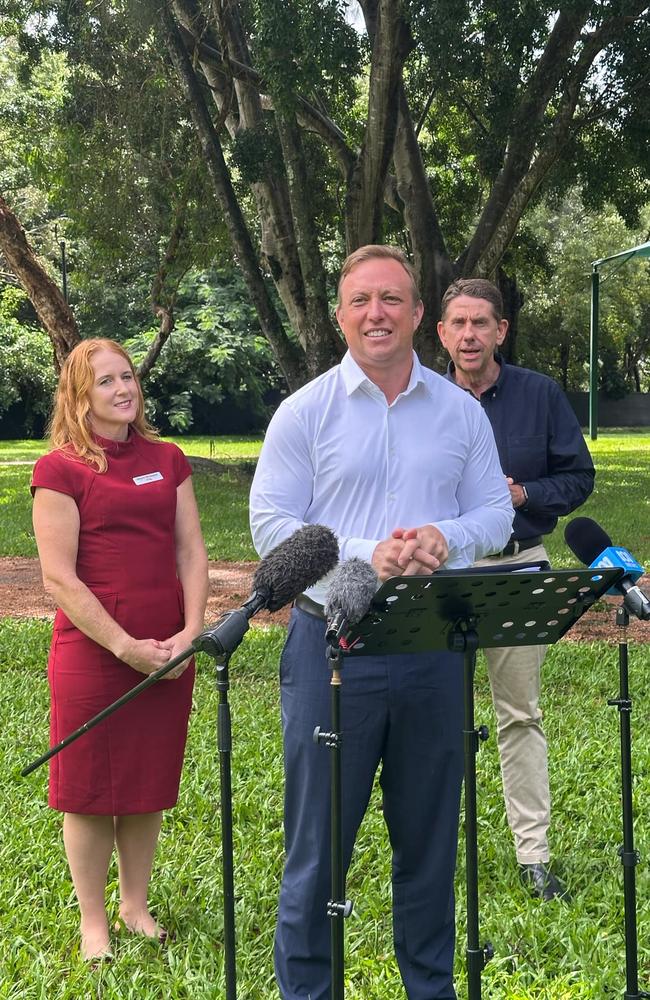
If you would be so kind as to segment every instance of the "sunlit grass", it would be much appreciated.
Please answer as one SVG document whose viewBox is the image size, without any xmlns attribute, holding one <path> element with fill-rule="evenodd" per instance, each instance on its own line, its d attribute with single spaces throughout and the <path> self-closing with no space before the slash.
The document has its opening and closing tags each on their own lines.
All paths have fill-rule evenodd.
<svg viewBox="0 0 650 1000">
<path fill-rule="evenodd" d="M 7 462 L 28 461 L 32 462 L 49 450 L 49 444 L 47 440 L 41 439 L 27 440 L 29 439 L 23 439 L 19 440 L 0 440 L 0 463 Z"/>
<path fill-rule="evenodd" d="M 626 432 L 602 432 L 596 442 L 588 441 L 597 470 L 595 491 L 585 505 L 571 516 L 590 516 L 601 524 L 616 543 L 628 547 L 642 564 L 650 565 L 650 433 L 644 430 Z M 256 558 L 249 533 L 247 505 L 250 480 L 247 475 L 261 448 L 261 438 L 248 436 L 173 438 L 186 453 L 234 465 L 233 474 L 217 476 L 196 474 L 194 479 L 206 542 L 211 559 L 245 560 Z M 3 530 L 0 537 L 0 555 L 32 556 L 36 554 L 31 527 L 31 503 L 28 489 L 31 471 L 29 466 L 0 466 L 0 512 Z M 558 568 L 575 565 L 575 559 L 564 543 L 564 529 L 568 520 L 562 517 L 555 532 L 545 540 L 552 560 Z M 44 442 L 0 442 L 0 462 L 17 460 L 19 456 L 38 457 L 39 451 L 46 451 Z M 246 473 L 238 474 L 237 466 L 243 463 Z"/>
<path fill-rule="evenodd" d="M 253 462 L 257 459 L 263 440 L 261 436 L 226 436 L 220 437 L 201 436 L 197 437 L 170 437 L 163 440 L 173 441 L 188 455 L 210 458 L 215 461 L 224 463 Z"/>
<path fill-rule="evenodd" d="M 163 922 L 177 931 L 177 940 L 162 951 L 137 940 L 117 939 L 115 962 L 99 975 L 90 973 L 78 954 L 76 908 L 60 837 L 60 817 L 45 807 L 45 769 L 23 780 L 18 770 L 44 750 L 47 738 L 47 686 L 44 672 L 51 626 L 44 621 L 0 621 L 0 753 L 3 766 L 3 793 L 0 814 L 0 996 L 3 1000 L 71 1000 L 95 996 L 117 1000 L 211 1000 L 224 996 L 223 943 L 218 753 L 216 743 L 217 694 L 212 663 L 201 659 L 179 805 L 166 815 L 151 891 L 151 902 Z M 544 668 L 545 725 L 549 739 L 554 818 L 551 840 L 554 859 L 573 892 L 573 903 L 541 904 L 521 890 L 504 812 L 490 696 L 484 666 L 480 657 L 476 682 L 477 722 L 487 722 L 493 734 L 478 756 L 480 940 L 491 939 L 497 953 L 483 973 L 484 996 L 493 1000 L 596 1000 L 622 995 L 625 988 L 622 868 L 616 851 L 621 841 L 618 712 L 605 704 L 617 691 L 617 654 L 614 646 L 561 643 L 550 649 Z M 269 1000 L 278 994 L 273 979 L 272 942 L 282 861 L 282 757 L 277 670 L 284 629 L 252 630 L 232 660 L 230 701 L 233 724 L 233 789 L 238 980 L 241 1000 Z M 403 1000 L 404 994 L 393 955 L 390 909 L 390 849 L 382 818 L 380 793 L 376 787 L 359 838 L 346 892 L 356 905 L 346 927 L 346 996 L 356 1000 Z M 650 646 L 630 648 L 636 842 L 643 859 L 649 857 L 644 808 L 650 794 L 650 733 L 644 723 L 650 708 Z M 650 879 L 646 860 L 637 868 L 640 984 L 650 986 Z M 460 1000 L 466 997 L 464 864 L 461 844 L 457 877 L 457 989 Z M 112 915 L 118 906 L 116 873 L 111 869 L 107 901 Z"/>
</svg>

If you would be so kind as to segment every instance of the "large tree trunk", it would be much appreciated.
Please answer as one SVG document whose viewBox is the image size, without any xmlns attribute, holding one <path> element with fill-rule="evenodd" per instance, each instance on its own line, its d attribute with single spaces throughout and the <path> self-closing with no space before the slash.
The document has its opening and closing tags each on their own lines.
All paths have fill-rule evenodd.
<svg viewBox="0 0 650 1000">
<path fill-rule="evenodd" d="M 325 288 L 325 277 L 312 217 L 308 209 L 307 192 L 298 129 L 286 113 L 275 120 L 284 157 L 276 159 L 273 169 L 251 181 L 250 189 L 256 203 L 261 229 L 261 256 L 266 271 L 272 278 L 293 329 L 305 353 L 307 374 L 315 376 L 339 360 L 341 343 L 330 317 Z M 233 139 L 248 132 L 262 142 L 269 141 L 260 88 L 265 84 L 251 66 L 246 35 L 236 0 L 218 0 L 213 4 L 215 29 L 219 34 L 218 42 L 214 37 L 212 24 L 205 21 L 193 0 L 174 0 L 174 8 L 191 40 L 214 100 Z M 334 138 L 335 134 L 330 123 L 305 101 L 295 98 L 296 110 L 302 110 L 312 125 Z M 302 178 L 303 190 L 299 190 L 298 178 Z M 339 132 L 338 141 L 340 151 L 342 138 Z M 223 56 L 216 49 L 218 44 Z"/>
<path fill-rule="evenodd" d="M 404 219 L 410 233 L 413 256 L 425 312 L 415 339 L 415 346 L 422 363 L 436 370 L 441 370 L 446 365 L 446 355 L 437 335 L 437 324 L 440 318 L 440 304 L 442 296 L 455 275 L 438 220 L 403 86 L 400 84 L 399 105 L 399 123 L 393 156 L 397 180 L 397 192 L 403 206 Z"/>
<path fill-rule="evenodd" d="M 215 192 L 222 210 L 236 256 L 240 265 L 259 318 L 262 331 L 269 341 L 289 387 L 294 390 L 306 381 L 307 371 L 304 356 L 297 346 L 287 335 L 266 287 L 247 226 L 233 187 L 220 143 L 208 111 L 192 65 L 172 14 L 166 6 L 161 9 L 160 17 L 171 59 L 177 72 L 202 149 Z"/>
<path fill-rule="evenodd" d="M 367 122 L 360 154 L 349 176 L 346 197 L 346 240 L 348 253 L 365 244 L 382 242 L 382 235 L 386 180 L 392 156 L 398 120 L 399 92 L 403 65 L 412 45 L 412 38 L 401 13 L 401 4 L 392 0 L 368 0 L 363 7 L 372 47 Z"/>
<path fill-rule="evenodd" d="M 29 297 L 41 322 L 49 335 L 54 348 L 55 366 L 59 370 L 69 352 L 81 338 L 73 315 L 60 290 L 39 262 L 17 217 L 0 194 L 0 248 L 8 264 Z"/>
</svg>

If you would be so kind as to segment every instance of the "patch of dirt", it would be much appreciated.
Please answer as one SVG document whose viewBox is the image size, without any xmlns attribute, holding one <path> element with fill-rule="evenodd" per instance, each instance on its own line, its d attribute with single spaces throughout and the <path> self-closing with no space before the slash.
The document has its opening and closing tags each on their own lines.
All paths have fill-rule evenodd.
<svg viewBox="0 0 650 1000">
<path fill-rule="evenodd" d="M 18 557 L 0 558 L 0 617 L 34 617 L 53 618 L 56 607 L 43 590 L 38 560 Z M 257 562 L 211 562 L 209 567 L 210 589 L 206 621 L 213 622 L 222 614 L 240 606 L 250 594 L 252 576 Z M 606 640 L 616 644 L 619 640 L 619 630 L 615 624 L 615 611 L 620 602 L 618 598 L 603 598 L 587 611 L 565 637 L 566 641 L 589 641 Z M 627 639 L 638 642 L 650 642 L 650 624 L 631 619 Z M 254 625 L 287 624 L 290 609 L 285 608 L 273 614 L 262 612 L 255 616 Z M 647 593 L 650 588 L 650 576 L 645 576 L 638 583 Z"/>
</svg>

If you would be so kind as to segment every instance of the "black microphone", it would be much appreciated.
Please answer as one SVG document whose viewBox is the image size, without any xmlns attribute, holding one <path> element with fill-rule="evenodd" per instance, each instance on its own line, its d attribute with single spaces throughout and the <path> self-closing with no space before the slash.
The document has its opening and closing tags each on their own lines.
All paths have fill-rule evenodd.
<svg viewBox="0 0 650 1000">
<path fill-rule="evenodd" d="M 238 647 L 249 627 L 249 618 L 264 608 L 274 611 L 278 610 L 333 569 L 338 560 L 338 543 L 335 535 L 329 528 L 319 525 L 308 525 L 295 532 L 275 548 L 260 562 L 253 576 L 253 591 L 242 607 L 223 616 L 212 626 L 196 637 L 188 647 L 96 715 L 20 772 L 26 776 L 120 708 L 157 682 L 178 665 L 198 651 L 205 651 L 216 659 L 225 659 Z"/>
<path fill-rule="evenodd" d="M 211 627 L 205 630 L 192 641 L 192 648 L 197 651 L 204 651 L 215 657 L 230 655 L 240 643 L 249 627 L 249 619 L 262 609 L 274 612 L 286 605 L 332 570 L 338 561 L 339 550 L 336 536 L 329 528 L 317 524 L 304 526 L 274 548 L 260 563 L 254 572 L 252 593 L 240 608 L 224 615 Z"/>
<path fill-rule="evenodd" d="M 371 564 L 358 558 L 353 558 L 340 563 L 332 577 L 328 590 L 325 607 L 326 627 L 326 640 L 330 643 L 338 642 L 341 637 L 367 613 L 379 584 L 378 576 Z"/>
<path fill-rule="evenodd" d="M 625 574 L 612 588 L 624 595 L 624 605 L 628 612 L 641 620 L 650 620 L 650 598 L 634 583 L 643 574 L 643 568 L 625 548 L 614 546 L 611 539 L 601 526 L 590 518 L 578 517 L 569 522 L 565 529 L 564 535 L 567 545 L 583 563 L 594 569 L 605 568 L 622 568 Z"/>
</svg>

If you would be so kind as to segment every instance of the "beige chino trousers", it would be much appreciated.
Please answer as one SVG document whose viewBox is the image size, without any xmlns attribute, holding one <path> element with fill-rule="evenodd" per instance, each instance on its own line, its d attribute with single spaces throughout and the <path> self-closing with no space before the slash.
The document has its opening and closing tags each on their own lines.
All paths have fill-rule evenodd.
<svg viewBox="0 0 650 1000">
<path fill-rule="evenodd" d="M 548 832 L 551 808 L 547 756 L 547 743 L 542 727 L 542 713 L 539 705 L 541 684 L 540 673 L 547 646 L 495 647 L 485 650 L 493 703 L 497 719 L 497 739 L 507 817 L 514 839 L 517 861 L 522 865 L 549 861 Z M 548 558 L 544 545 L 539 545 L 512 556 L 481 559 L 474 565 L 495 567 L 504 564 L 537 562 Z"/>
</svg>

